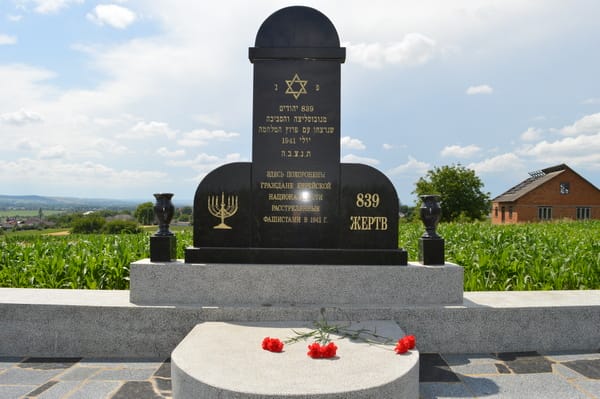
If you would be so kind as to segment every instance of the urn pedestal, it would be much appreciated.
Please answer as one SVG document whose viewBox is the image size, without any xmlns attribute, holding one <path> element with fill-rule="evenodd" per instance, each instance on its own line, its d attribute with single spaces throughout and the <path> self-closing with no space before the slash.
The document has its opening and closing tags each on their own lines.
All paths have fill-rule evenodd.
<svg viewBox="0 0 600 399">
<path fill-rule="evenodd" d="M 420 210 L 420 215 L 425 227 L 425 233 L 419 238 L 418 251 L 418 255 L 419 261 L 424 265 L 445 265 L 444 244 L 444 239 L 437 234 L 436 229 L 438 223 L 441 217 L 441 209 L 438 195 L 423 195 L 419 197 L 423 200 Z"/>
</svg>

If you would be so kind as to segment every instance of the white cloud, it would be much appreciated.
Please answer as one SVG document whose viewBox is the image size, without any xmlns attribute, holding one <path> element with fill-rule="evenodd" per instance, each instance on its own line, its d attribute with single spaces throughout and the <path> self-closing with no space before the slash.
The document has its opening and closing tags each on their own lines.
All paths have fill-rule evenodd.
<svg viewBox="0 0 600 399">
<path fill-rule="evenodd" d="M 58 159 L 65 158 L 67 154 L 67 152 L 63 145 L 57 145 L 52 147 L 42 148 L 40 151 L 38 157 L 41 159 Z"/>
<path fill-rule="evenodd" d="M 384 44 L 378 42 L 372 43 L 361 43 L 357 44 L 345 43 L 348 53 L 348 62 L 354 62 L 369 68 L 381 68 L 387 65 L 414 66 L 424 64 L 431 60 L 436 55 L 436 42 L 430 38 L 419 33 L 409 33 L 401 41 Z"/>
<path fill-rule="evenodd" d="M 233 132 L 228 132 L 221 130 L 217 130 L 197 129 L 183 134 L 183 138 L 177 141 L 178 144 L 185 147 L 197 147 L 207 145 L 211 141 L 216 140 L 223 141 L 227 141 L 239 137 L 239 133 Z"/>
<path fill-rule="evenodd" d="M 58 11 L 63 8 L 65 8 L 71 4 L 69 3 L 82 4 L 85 0 L 31 0 L 35 5 L 34 12 L 45 14 L 49 13 L 53 13 Z"/>
<path fill-rule="evenodd" d="M 390 150 L 394 149 L 395 147 L 394 145 L 390 144 L 384 143 L 382 146 L 383 149 L 387 151 Z"/>
<path fill-rule="evenodd" d="M 347 154 L 341 158 L 341 162 L 348 163 L 359 163 L 371 165 L 377 165 L 381 162 L 378 160 L 373 158 L 363 157 L 357 156 L 353 154 Z"/>
<path fill-rule="evenodd" d="M 116 136 L 120 138 L 135 139 L 143 139 L 151 137 L 162 136 L 172 139 L 176 137 L 177 132 L 169 127 L 167 123 L 154 121 L 148 122 L 141 122 L 136 123 L 130 130 L 123 134 L 119 134 Z"/>
<path fill-rule="evenodd" d="M 9 21 L 14 22 L 18 22 L 22 20 L 23 16 L 21 15 L 8 15 L 7 18 Z"/>
<path fill-rule="evenodd" d="M 17 37 L 4 34 L 0 34 L 0 45 L 12 45 L 17 43 Z"/>
<path fill-rule="evenodd" d="M 600 168 L 600 132 L 593 135 L 582 135 L 574 137 L 567 137 L 553 142 L 549 142 L 545 140 L 533 145 L 524 148 L 519 151 L 520 155 L 531 157 L 540 162 L 547 164 L 565 163 L 574 166 L 584 166 L 588 168 Z"/>
<path fill-rule="evenodd" d="M 38 113 L 24 109 L 21 109 L 18 111 L 8 113 L 0 114 L 0 122 L 8 124 L 22 126 L 31 123 L 38 123 L 43 121 L 43 118 Z"/>
<path fill-rule="evenodd" d="M 161 157 L 171 158 L 180 157 L 185 155 L 185 150 L 182 149 L 178 150 L 170 151 L 165 147 L 161 147 L 156 151 L 158 155 L 163 156 Z"/>
<path fill-rule="evenodd" d="M 593 133 L 600 132 L 600 113 L 596 113 L 594 114 L 588 115 L 578 120 L 572 125 L 566 126 L 559 131 L 565 135 L 574 135 L 586 133 Z"/>
<path fill-rule="evenodd" d="M 408 175 L 412 176 L 417 175 L 422 175 L 426 174 L 431 167 L 431 165 L 425 162 L 422 162 L 417 160 L 410 155 L 408 162 L 391 169 L 387 173 L 390 175 Z"/>
<path fill-rule="evenodd" d="M 468 87 L 466 91 L 467 96 L 468 95 L 489 94 L 493 93 L 493 88 L 490 86 L 486 84 L 483 85 L 473 86 Z"/>
<path fill-rule="evenodd" d="M 362 150 L 366 149 L 366 147 L 362 142 L 361 140 L 347 136 L 345 136 L 341 138 L 341 147 L 349 149 Z"/>
<path fill-rule="evenodd" d="M 530 126 L 527 130 L 520 135 L 521 140 L 526 141 L 536 141 L 542 138 L 542 130 L 537 128 L 531 127 Z"/>
<path fill-rule="evenodd" d="M 118 29 L 124 29 L 136 20 L 136 14 L 127 8 L 113 4 L 98 4 L 92 12 L 86 15 L 87 19 L 101 26 L 106 24 Z"/>
<path fill-rule="evenodd" d="M 600 104 L 600 98 L 589 98 L 581 102 L 583 103 L 581 104 L 592 105 Z"/>
<path fill-rule="evenodd" d="M 470 163 L 467 167 L 476 171 L 476 173 L 505 173 L 508 171 L 518 171 L 524 168 L 524 162 L 516 155 L 512 153 L 506 153 L 475 163 Z"/>
<path fill-rule="evenodd" d="M 19 151 L 23 151 L 27 152 L 32 151 L 38 147 L 37 143 L 36 143 L 32 140 L 28 138 L 23 138 L 17 142 L 15 148 L 15 149 Z"/>
<path fill-rule="evenodd" d="M 144 171 L 127 169 L 118 170 L 102 164 L 87 161 L 80 163 L 66 163 L 56 159 L 41 159 L 37 160 L 26 158 L 22 158 L 14 161 L 6 161 L 0 160 L 0 180 L 4 182 L 10 181 L 22 184 L 30 182 L 36 185 L 48 183 L 54 188 L 62 189 L 65 193 L 72 192 L 74 185 L 84 192 L 89 191 L 95 192 L 99 187 L 105 188 L 104 195 L 108 195 L 106 189 L 130 189 L 135 186 L 152 185 L 166 177 L 166 173 L 149 170 Z M 44 177 L 43 182 L 38 182 L 39 175 Z"/>
<path fill-rule="evenodd" d="M 456 145 L 452 145 L 450 146 L 446 146 L 441 152 L 441 156 L 446 157 L 465 158 L 469 158 L 481 151 L 481 148 L 475 145 L 470 145 L 463 147 Z"/>
</svg>

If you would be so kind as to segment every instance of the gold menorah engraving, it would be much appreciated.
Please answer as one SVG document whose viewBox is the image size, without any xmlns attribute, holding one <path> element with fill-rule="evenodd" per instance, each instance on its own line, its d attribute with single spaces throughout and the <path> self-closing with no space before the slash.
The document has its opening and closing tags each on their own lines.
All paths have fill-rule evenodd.
<svg viewBox="0 0 600 399">
<path fill-rule="evenodd" d="M 224 223 L 224 219 L 233 216 L 237 212 L 238 208 L 238 196 L 228 196 L 226 203 L 225 199 L 223 191 L 219 202 L 219 196 L 217 195 L 208 197 L 208 209 L 211 214 L 212 215 L 220 219 L 221 223 L 213 227 L 215 229 L 231 229 L 233 228 Z"/>
</svg>

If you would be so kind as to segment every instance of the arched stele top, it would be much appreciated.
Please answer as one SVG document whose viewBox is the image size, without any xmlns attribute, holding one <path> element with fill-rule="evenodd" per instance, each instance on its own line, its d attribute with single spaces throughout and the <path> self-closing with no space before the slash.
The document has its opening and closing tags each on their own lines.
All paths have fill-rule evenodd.
<svg viewBox="0 0 600 399">
<path fill-rule="evenodd" d="M 256 47 L 280 48 L 291 47 L 297 48 L 318 47 L 328 47 L 330 48 L 339 47 L 340 43 L 337 31 L 329 18 L 319 11 L 310 7 L 300 6 L 292 6 L 278 10 L 266 19 L 261 26 L 258 31 L 255 42 Z"/>
<path fill-rule="evenodd" d="M 333 24 L 324 14 L 313 8 L 302 6 L 293 6 L 278 10 L 267 18 L 260 27 L 257 34 L 254 47 L 249 48 L 249 58 L 251 62 L 266 60 L 287 60 L 297 59 L 333 61 L 343 63 L 345 59 L 345 48 L 340 47 L 339 37 Z"/>
</svg>

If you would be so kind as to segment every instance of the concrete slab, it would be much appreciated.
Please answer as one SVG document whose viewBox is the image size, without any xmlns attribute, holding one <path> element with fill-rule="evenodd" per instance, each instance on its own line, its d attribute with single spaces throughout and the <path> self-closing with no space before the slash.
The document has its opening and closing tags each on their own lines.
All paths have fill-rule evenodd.
<svg viewBox="0 0 600 399">
<path fill-rule="evenodd" d="M 130 291 L 58 290 L 0 288 L 0 356 L 107 357 L 168 357 L 174 348 L 196 324 L 207 321 L 262 321 L 317 320 L 320 316 L 321 305 L 290 306 L 267 306 L 253 305 L 219 306 L 183 305 L 175 306 L 141 306 L 129 302 Z M 394 320 L 406 331 L 419 337 L 419 349 L 425 352 L 450 353 L 486 353 L 509 351 L 537 351 L 544 354 L 553 351 L 597 351 L 600 338 L 600 290 L 581 291 L 519 292 L 466 292 L 461 305 L 393 306 L 340 305 L 326 308 L 328 320 Z"/>
<path fill-rule="evenodd" d="M 415 263 L 403 266 L 355 265 L 260 265 L 236 264 L 192 264 L 180 262 L 153 263 L 146 259 L 131 263 L 130 283 L 131 302 L 142 305 L 261 306 L 304 306 L 308 305 L 331 306 L 354 306 L 358 305 L 383 306 L 438 305 L 463 304 L 463 267 L 449 263 L 439 266 L 425 266 Z"/>
<path fill-rule="evenodd" d="M 313 342 L 301 342 L 286 345 L 283 353 L 274 353 L 263 350 L 261 344 L 264 336 L 277 337 L 283 340 L 297 335 L 293 331 L 305 332 L 311 330 L 311 322 L 233 323 L 212 322 L 197 325 L 177 347 L 172 354 L 172 381 L 174 398 L 180 399 L 191 398 L 274 398 L 332 398 L 336 397 L 353 398 L 419 398 L 418 373 L 419 353 L 415 350 L 403 355 L 396 354 L 393 350 L 393 345 L 375 345 L 347 339 L 333 339 L 338 347 L 338 356 L 332 359 L 312 359 L 307 356 L 307 345 Z M 405 335 L 396 323 L 388 321 L 372 321 L 352 324 L 353 329 L 366 329 L 396 340 Z"/>
</svg>

